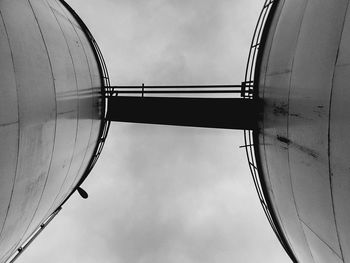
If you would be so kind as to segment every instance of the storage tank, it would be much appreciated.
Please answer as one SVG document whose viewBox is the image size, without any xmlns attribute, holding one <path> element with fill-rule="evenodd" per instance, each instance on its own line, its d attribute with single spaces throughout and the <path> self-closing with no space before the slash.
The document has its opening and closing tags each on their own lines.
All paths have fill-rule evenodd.
<svg viewBox="0 0 350 263">
<path fill-rule="evenodd" d="M 105 85 L 108 85 L 108 76 L 98 49 L 90 33 L 82 22 L 64 1 L 52 0 L 1 0 L 0 6 L 0 174 L 0 262 L 2 262 L 15 252 L 20 245 L 54 214 L 70 195 L 75 191 L 92 167 L 103 143 L 102 139 L 106 133 L 106 123 L 103 119 L 105 113 L 104 92 Z"/>
<path fill-rule="evenodd" d="M 270 209 L 286 249 L 294 262 L 350 262 L 350 211 L 349 207 L 350 195 L 350 141 L 348 133 L 350 126 L 349 118 L 350 114 L 349 105 L 350 91 L 349 87 L 350 73 L 350 16 L 349 1 L 343 0 L 336 1 L 320 0 L 281 0 L 265 2 L 272 5 L 261 39 L 255 71 L 255 99 L 263 101 L 264 105 L 259 124 L 259 129 L 253 132 L 257 168 Z"/>
</svg>

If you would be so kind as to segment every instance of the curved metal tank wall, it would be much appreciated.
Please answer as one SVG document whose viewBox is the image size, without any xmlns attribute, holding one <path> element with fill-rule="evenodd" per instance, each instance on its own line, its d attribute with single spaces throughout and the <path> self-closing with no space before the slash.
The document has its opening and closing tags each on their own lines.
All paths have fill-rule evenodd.
<svg viewBox="0 0 350 263">
<path fill-rule="evenodd" d="M 287 239 L 300 262 L 320 262 L 324 263 L 341 262 L 350 262 L 350 125 L 350 16 L 349 1 L 345 0 L 334 1 L 324 0 L 286 0 L 277 2 L 277 5 L 260 59 L 261 64 L 258 72 L 259 96 L 264 102 L 264 111 L 259 127 L 258 138 L 260 162 L 269 196 Z"/>
<path fill-rule="evenodd" d="M 1 262 L 9 256 L 41 223 L 50 214 L 55 210 L 74 188 L 86 169 L 94 151 L 99 134 L 101 122 L 101 77 L 99 71 L 99 65 L 89 41 L 78 23 L 58 0 L 0 0 L 0 175 L 0 254 Z"/>
</svg>

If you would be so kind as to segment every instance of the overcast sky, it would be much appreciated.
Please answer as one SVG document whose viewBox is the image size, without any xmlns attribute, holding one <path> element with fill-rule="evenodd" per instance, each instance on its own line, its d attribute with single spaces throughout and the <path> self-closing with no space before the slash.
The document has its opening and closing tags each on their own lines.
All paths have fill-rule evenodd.
<svg viewBox="0 0 350 263">
<path fill-rule="evenodd" d="M 251 178 L 244 151 L 238 147 L 243 144 L 243 133 L 239 131 L 218 130 L 118 123 L 113 123 L 102 155 L 83 187 L 89 194 L 89 199 L 83 200 L 75 194 L 56 218 L 19 259 L 19 263 L 45 262 L 56 263 L 98 262 L 129 263 L 171 263 L 256 262 L 285 263 L 290 262 L 271 230 L 260 206 Z M 84 20 L 94 35 L 104 55 L 113 85 L 168 84 L 234 84 L 242 82 L 251 37 L 263 0 L 68 0 L 72 6 Z"/>
</svg>

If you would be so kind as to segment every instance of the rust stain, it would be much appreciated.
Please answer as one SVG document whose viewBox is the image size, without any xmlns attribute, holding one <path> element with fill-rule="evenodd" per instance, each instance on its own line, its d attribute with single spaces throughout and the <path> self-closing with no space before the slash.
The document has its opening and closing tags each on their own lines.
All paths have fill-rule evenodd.
<svg viewBox="0 0 350 263">
<path fill-rule="evenodd" d="M 286 103 L 282 103 L 278 104 L 274 103 L 273 106 L 273 113 L 276 115 L 287 115 L 288 113 L 288 104 Z"/>
<path fill-rule="evenodd" d="M 310 156 L 316 159 L 318 159 L 319 156 L 316 151 L 313 150 L 307 147 L 303 146 L 291 141 L 291 140 L 285 137 L 277 135 L 277 140 L 281 141 L 281 142 L 286 144 L 290 146 L 290 147 L 294 147 Z"/>
</svg>

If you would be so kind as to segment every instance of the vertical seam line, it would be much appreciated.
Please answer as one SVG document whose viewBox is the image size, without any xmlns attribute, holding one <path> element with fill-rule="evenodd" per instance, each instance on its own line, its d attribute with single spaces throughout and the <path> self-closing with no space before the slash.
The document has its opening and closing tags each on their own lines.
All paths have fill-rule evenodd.
<svg viewBox="0 0 350 263">
<path fill-rule="evenodd" d="M 330 189 L 332 204 L 332 209 L 334 220 L 337 236 L 342 259 L 344 263 L 344 256 L 342 246 L 341 244 L 339 231 L 335 211 L 335 207 L 333 191 L 333 181 L 332 179 L 333 175 L 331 167 L 331 142 L 330 144 L 331 138 L 331 125 L 332 101 L 334 85 L 335 77 L 336 66 L 338 61 L 341 42 L 342 42 L 342 38 L 345 26 L 346 19 L 349 6 L 349 0 L 348 2 L 345 10 L 341 33 L 339 39 L 339 44 L 337 50 L 336 57 L 334 63 L 333 73 L 331 87 L 330 97 L 329 101 L 328 122 L 328 150 L 327 148 L 328 154 L 328 163 L 329 177 Z"/>
<path fill-rule="evenodd" d="M 72 163 L 75 155 L 77 139 L 78 131 L 79 117 L 78 119 L 79 109 L 79 102 L 77 98 L 77 118 L 76 125 L 75 138 L 74 145 L 69 165 L 66 175 L 55 198 L 50 207 L 49 211 L 50 211 L 56 202 L 59 196 L 66 181 L 71 168 Z M 74 76 L 76 85 L 76 93 L 78 98 L 78 83 L 77 76 L 75 68 L 74 60 L 70 49 L 68 41 L 61 25 L 58 20 L 56 15 L 48 1 L 46 0 L 46 1 L 50 7 L 51 11 L 56 19 L 57 23 L 61 30 L 63 36 L 65 40 L 67 47 L 71 60 L 74 72 Z"/>
<path fill-rule="evenodd" d="M 0 9 L 0 14 L 2 22 L 3 22 L 6 35 L 8 42 L 11 55 L 12 62 L 14 74 L 14 78 L 16 87 L 17 101 L 18 121 L 18 136 L 17 155 L 16 164 L 15 175 L 13 180 L 13 184 L 10 198 L 6 213 L 4 222 L 1 228 L 0 235 L 0 240 L 1 242 L 3 232 L 7 219 L 11 205 L 11 204 L 13 197 L 18 168 L 19 159 L 20 143 L 20 123 L 21 125 L 20 116 L 19 97 L 18 85 L 16 77 L 16 72 L 14 60 L 13 51 L 11 47 L 11 45 L 5 21 L 2 14 L 1 10 Z"/>
<path fill-rule="evenodd" d="M 290 181 L 293 198 L 294 203 L 297 215 L 300 221 L 299 222 L 300 227 L 303 235 L 305 239 L 305 243 L 306 243 L 309 249 L 309 252 L 311 256 L 313 261 L 316 262 L 309 243 L 306 236 L 304 229 L 301 222 L 302 220 L 300 216 L 299 211 L 295 197 L 294 186 L 292 177 L 292 173 L 290 165 L 290 150 L 288 146 L 288 164 L 290 177 Z M 292 60 L 290 76 L 289 82 L 288 97 L 288 107 L 287 128 L 287 138 L 289 138 L 289 134 L 290 112 L 290 98 L 292 83 L 293 70 L 294 66 L 295 56 L 295 52 Z M 307 2 L 305 6 L 303 16 L 301 20 L 298 35 L 296 42 L 295 50 L 297 50 L 298 42 L 299 42 L 300 34 L 304 19 L 307 7 L 309 3 L 309 1 L 307 0 Z"/>
<path fill-rule="evenodd" d="M 269 182 L 270 185 L 272 185 L 271 183 L 269 170 L 269 166 L 267 162 L 266 156 L 266 152 L 265 135 L 264 135 L 262 139 L 263 141 L 263 150 L 265 158 L 265 162 L 267 174 L 267 178 Z M 265 98 L 265 93 L 266 87 L 265 89 L 266 79 L 266 75 L 270 56 L 268 56 L 266 63 L 266 67 L 265 74 L 264 82 L 263 99 Z M 288 243 L 293 254 L 295 255 L 295 252 L 287 235 L 285 235 L 286 240 Z M 269 55 L 270 54 L 272 48 L 273 40 L 274 40 L 276 31 L 274 31 L 273 34 L 272 41 L 268 51 Z M 281 217 L 279 211 L 273 207 L 274 211 L 275 209 L 276 217 L 280 220 L 281 220 Z M 284 225 L 280 222 L 281 228 L 282 228 L 285 233 L 286 231 Z M 272 194 L 270 191 L 270 196 L 271 194 L 274 200 L 275 198 L 275 197 L 273 192 L 272 190 Z M 285 1 L 284 1 L 281 8 L 282 10 L 285 3 Z M 262 122 L 263 129 L 264 131 L 264 122 Z M 279 14 L 280 17 L 281 13 L 281 11 Z M 265 117 L 264 115 L 263 119 Z"/>
<path fill-rule="evenodd" d="M 28 3 L 31 9 L 37 25 L 44 45 L 46 52 L 50 68 L 51 73 L 52 81 L 55 97 L 55 125 L 53 139 L 53 144 L 51 154 L 51 156 L 48 169 L 46 174 L 47 174 L 39 200 L 36 208 L 29 223 L 24 232 L 22 236 L 16 246 L 20 243 L 23 242 L 22 240 L 26 234 L 26 233 L 31 225 L 36 215 L 42 200 L 43 194 L 45 190 L 50 173 L 52 164 L 53 155 L 55 147 L 56 134 L 57 130 L 57 94 L 55 80 L 52 64 L 47 45 L 41 28 L 37 17 L 30 0 L 27 0 Z"/>
<path fill-rule="evenodd" d="M 92 89 L 91 91 L 91 126 L 90 131 L 89 138 L 87 146 L 82 162 L 80 166 L 77 174 L 74 179 L 73 184 L 75 183 L 78 176 L 81 171 L 83 164 L 85 160 L 88 149 L 90 143 L 93 126 L 92 113 L 93 100 L 92 99 Z M 80 43 L 81 43 L 82 49 L 84 53 L 86 60 L 88 68 L 90 80 L 91 86 L 93 89 L 93 83 L 91 75 L 91 71 L 87 55 L 83 44 L 80 37 L 79 37 L 78 33 L 75 28 L 75 27 L 71 21 L 71 24 L 78 38 Z M 75 185 L 73 188 L 74 189 Z"/>
</svg>

